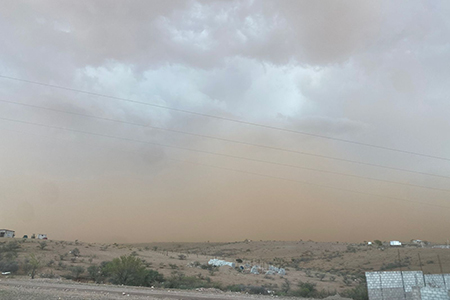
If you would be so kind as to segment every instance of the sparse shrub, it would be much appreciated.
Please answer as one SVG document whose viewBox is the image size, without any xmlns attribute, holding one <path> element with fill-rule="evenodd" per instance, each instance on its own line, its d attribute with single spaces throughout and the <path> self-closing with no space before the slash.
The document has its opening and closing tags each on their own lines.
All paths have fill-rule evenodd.
<svg viewBox="0 0 450 300">
<path fill-rule="evenodd" d="M 203 280 L 196 276 L 186 276 L 182 273 L 176 271 L 172 273 L 172 276 L 167 279 L 164 283 L 164 287 L 170 288 L 189 289 L 193 289 L 202 287 L 207 288 L 221 288 L 220 283 L 216 283 L 212 282 L 210 278 Z"/>
<path fill-rule="evenodd" d="M 348 286 L 349 286 L 353 283 L 352 282 L 345 274 L 343 277 L 343 283 Z"/>
<path fill-rule="evenodd" d="M 320 282 L 321 280 L 322 282 L 325 277 L 325 274 L 323 273 L 317 273 L 315 275 L 318 279 L 319 277 Z"/>
<path fill-rule="evenodd" d="M 356 247 L 352 245 L 348 245 L 347 248 L 346 252 L 352 253 L 356 253 L 357 249 Z"/>
<path fill-rule="evenodd" d="M 219 267 L 211 266 L 213 267 L 208 269 L 210 276 L 214 276 L 215 274 L 219 269 Z"/>
<path fill-rule="evenodd" d="M 0 270 L 4 272 L 9 272 L 14 273 L 18 271 L 19 267 L 19 265 L 16 259 L 18 255 L 18 252 L 21 247 L 21 245 L 16 241 L 11 241 L 9 242 L 0 244 Z"/>
<path fill-rule="evenodd" d="M 4 243 L 0 248 L 0 253 L 14 253 L 16 257 L 17 252 L 20 250 L 21 246 L 17 241 L 11 241 L 7 243 Z"/>
<path fill-rule="evenodd" d="M 103 272 L 102 268 L 100 266 L 96 265 L 92 265 L 87 268 L 87 271 L 89 275 L 89 278 L 93 280 L 96 283 L 100 283 L 104 281 L 106 277 L 106 276 Z"/>
<path fill-rule="evenodd" d="M 43 250 L 48 246 L 46 241 L 42 241 L 37 244 L 39 244 L 38 247 L 42 250 Z"/>
<path fill-rule="evenodd" d="M 74 256 L 76 257 L 80 255 L 80 250 L 78 248 L 74 248 L 70 253 Z"/>
<path fill-rule="evenodd" d="M 55 263 L 55 262 L 52 258 L 47 264 L 48 267 L 52 267 Z"/>
<path fill-rule="evenodd" d="M 9 272 L 14 273 L 18 271 L 19 269 L 19 265 L 17 261 L 0 261 L 0 270 L 3 272 Z"/>
<path fill-rule="evenodd" d="M 316 285 L 317 284 L 306 282 L 299 281 L 298 286 L 299 289 L 292 292 L 293 297 L 294 296 L 307 297 L 315 297 L 317 292 Z"/>
<path fill-rule="evenodd" d="M 186 260 L 187 256 L 186 258 L 186 255 L 183 254 L 179 254 L 178 256 L 179 260 Z"/>
<path fill-rule="evenodd" d="M 381 247 L 383 245 L 382 241 L 378 240 L 374 240 L 374 244 L 379 247 Z"/>
<path fill-rule="evenodd" d="M 289 280 L 287 279 L 286 278 L 282 285 L 281 290 L 281 291 L 283 294 L 287 294 L 289 293 L 291 289 L 291 285 Z"/>
<path fill-rule="evenodd" d="M 79 279 L 81 275 L 85 272 L 85 268 L 81 266 L 73 266 L 69 268 L 69 269 L 72 274 L 74 278 L 75 279 Z"/>
<path fill-rule="evenodd" d="M 356 300 L 367 300 L 369 299 L 366 284 L 365 282 L 361 282 L 358 286 L 352 289 L 348 289 L 343 291 L 341 294 L 341 296 L 350 298 Z"/>
<path fill-rule="evenodd" d="M 231 285 L 226 287 L 226 290 L 233 292 L 245 292 L 251 294 L 256 294 L 267 295 L 268 293 L 267 289 L 265 287 L 261 286 L 254 286 L 250 285 L 246 286 L 246 285 L 239 284 L 237 285 Z"/>
</svg>

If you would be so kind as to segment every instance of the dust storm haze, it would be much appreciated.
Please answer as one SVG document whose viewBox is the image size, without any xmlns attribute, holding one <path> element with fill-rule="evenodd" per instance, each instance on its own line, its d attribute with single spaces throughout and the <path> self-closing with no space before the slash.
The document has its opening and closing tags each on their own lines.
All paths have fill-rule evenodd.
<svg viewBox="0 0 450 300">
<path fill-rule="evenodd" d="M 15 229 L 17 234 L 47 233 L 51 239 L 111 242 L 272 240 L 357 241 L 382 239 L 445 241 L 449 237 L 450 189 L 450 104 L 448 100 L 450 71 L 450 4 L 446 1 L 222 1 L 154 1 L 9 1 L 1 4 L 0 18 L 0 227 Z M 349 143 L 343 140 L 402 150 L 396 151 Z"/>
</svg>

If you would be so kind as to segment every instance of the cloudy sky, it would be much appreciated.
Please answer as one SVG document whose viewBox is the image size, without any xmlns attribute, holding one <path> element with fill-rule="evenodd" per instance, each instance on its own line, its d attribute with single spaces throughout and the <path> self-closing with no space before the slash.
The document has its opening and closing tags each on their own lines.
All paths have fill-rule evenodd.
<svg viewBox="0 0 450 300">
<path fill-rule="evenodd" d="M 281 240 L 352 241 L 401 239 L 447 240 L 450 221 L 450 101 L 450 3 L 446 1 L 423 1 L 179 0 L 126 1 L 4 1 L 0 9 L 0 227 L 15 229 L 17 234 L 47 233 L 50 238 L 106 242 L 187 241 Z"/>
</svg>

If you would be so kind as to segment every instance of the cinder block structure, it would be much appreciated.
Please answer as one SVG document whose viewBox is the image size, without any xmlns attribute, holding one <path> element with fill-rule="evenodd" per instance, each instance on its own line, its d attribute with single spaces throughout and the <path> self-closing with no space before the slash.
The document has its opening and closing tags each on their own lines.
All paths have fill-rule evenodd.
<svg viewBox="0 0 450 300">
<path fill-rule="evenodd" d="M 366 272 L 366 276 L 369 298 L 369 300 L 426 300 L 430 299 L 443 300 L 450 300 L 449 293 L 450 274 L 428 274 L 424 275 L 421 271 L 394 271 L 390 272 Z"/>
</svg>

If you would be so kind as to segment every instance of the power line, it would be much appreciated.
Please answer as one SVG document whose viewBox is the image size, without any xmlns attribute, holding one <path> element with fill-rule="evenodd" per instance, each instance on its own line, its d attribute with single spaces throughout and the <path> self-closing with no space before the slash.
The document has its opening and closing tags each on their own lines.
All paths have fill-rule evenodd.
<svg viewBox="0 0 450 300">
<path fill-rule="evenodd" d="M 184 113 L 199 116 L 205 117 L 247 125 L 260 127 L 268 129 L 292 133 L 315 137 L 318 138 L 326 139 L 362 146 L 406 154 L 419 156 L 441 160 L 450 161 L 450 158 L 426 154 L 405 150 L 371 144 L 338 138 L 306 132 L 289 129 L 246 121 L 214 115 L 187 110 L 151 103 L 133 100 L 125 98 L 108 95 L 77 89 L 28 80 L 2 75 L 0 75 L 0 78 L 12 80 L 32 84 L 53 88 L 69 91 L 81 93 L 94 96 L 113 99 L 138 104 Z"/>
<path fill-rule="evenodd" d="M 131 125 L 154 129 L 188 135 L 198 137 L 211 139 L 249 146 L 251 146 L 297 154 L 339 161 L 386 169 L 404 172 L 423 175 L 443 178 L 450 179 L 449 176 L 440 175 L 429 173 L 410 170 L 405 169 L 358 161 L 311 153 L 307 152 L 276 147 L 258 144 L 256 144 L 240 141 L 212 136 L 200 134 L 165 128 L 144 124 L 102 117 L 79 113 L 50 108 L 29 104 L 21 103 L 5 100 L 0 100 L 1 102 L 46 110 L 61 113 L 102 120 Z M 369 177 L 365 177 L 363 178 L 380 181 L 384 181 L 385 180 L 373 179 Z M 338 173 L 339 175 L 350 176 L 357 176 L 355 175 L 347 175 L 344 173 Z M 409 185 L 411 184 L 396 182 L 392 182 L 398 184 Z M 424 188 L 428 188 L 430 187 L 418 186 Z M 429 189 L 435 189 L 434 187 Z M 442 190 L 441 188 L 436 190 Z M 449 189 L 444 191 L 450 191 Z"/>
<path fill-rule="evenodd" d="M 62 127 L 43 124 L 19 120 L 0 117 L 1 120 L 22 123 L 30 125 L 62 130 L 97 136 L 127 141 L 147 144 L 187 151 L 219 156 L 236 159 L 245 160 L 253 162 L 262 163 L 292 168 L 318 172 L 349 177 L 388 183 L 421 188 L 446 192 L 450 192 L 450 190 L 406 183 L 373 178 L 351 174 L 305 167 L 288 164 L 267 161 L 226 154 L 202 150 L 195 149 L 152 142 L 120 137 L 97 133 L 95 133 Z"/>
<path fill-rule="evenodd" d="M 200 163 L 194 162 L 190 162 L 181 160 L 171 159 L 181 162 L 189 163 L 193 164 L 197 164 L 214 168 L 236 172 L 252 175 L 263 177 L 270 178 L 292 182 L 294 182 L 317 187 L 331 189 L 353 193 L 382 198 L 419 204 L 442 208 L 450 209 L 450 206 L 444 206 L 417 201 L 401 198 L 382 195 L 353 190 L 342 188 L 325 185 L 292 179 L 281 177 L 263 174 L 246 171 L 239 170 L 223 167 Z"/>
<path fill-rule="evenodd" d="M 198 165 L 220 170 L 223 170 L 238 173 L 273 179 L 306 185 L 322 188 L 337 190 L 351 193 L 388 199 L 392 200 L 405 202 L 418 204 L 446 209 L 450 209 L 450 207 L 441 205 L 407 199 L 370 193 L 348 189 L 325 185 L 319 184 L 293 179 L 258 173 L 243 170 L 239 170 L 225 167 L 207 164 L 199 162 L 195 162 L 182 160 L 171 158 L 166 158 L 167 159 L 173 161 L 182 163 Z M 39 136 L 37 134 L 27 133 L 20 131 L 9 129 L 1 129 L 15 132 Z M 44 137 L 51 138 L 56 138 L 54 137 L 46 136 Z M 136 153 L 134 151 L 125 151 L 129 152 Z"/>
</svg>

